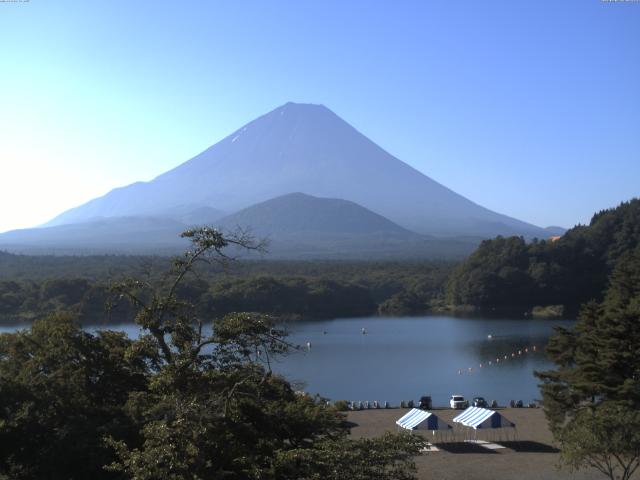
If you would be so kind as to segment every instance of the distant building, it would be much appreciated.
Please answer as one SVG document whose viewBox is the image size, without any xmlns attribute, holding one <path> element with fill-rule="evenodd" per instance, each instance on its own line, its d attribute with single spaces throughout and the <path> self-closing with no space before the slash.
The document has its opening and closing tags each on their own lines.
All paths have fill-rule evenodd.
<svg viewBox="0 0 640 480">
<path fill-rule="evenodd" d="M 550 240 L 548 241 L 555 242 L 561 238 L 561 236 L 552 236 L 548 239 Z"/>
</svg>

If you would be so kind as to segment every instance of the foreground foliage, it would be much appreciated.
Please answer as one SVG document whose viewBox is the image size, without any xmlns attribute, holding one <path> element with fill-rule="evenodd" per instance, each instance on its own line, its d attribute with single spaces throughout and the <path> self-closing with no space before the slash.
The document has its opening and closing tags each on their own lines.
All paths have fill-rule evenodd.
<svg viewBox="0 0 640 480">
<path fill-rule="evenodd" d="M 137 427 L 135 422 L 123 408 L 130 396 L 147 388 L 148 369 L 142 356 L 132 355 L 134 343 L 121 333 L 106 331 L 92 335 L 81 330 L 70 316 L 53 314 L 48 318 L 35 323 L 31 329 L 16 333 L 0 335 L 0 472 L 12 479 L 61 478 L 109 478 L 101 467 L 114 456 L 103 442 L 103 435 L 111 434 L 128 441 L 137 441 Z"/>
<path fill-rule="evenodd" d="M 223 249 L 232 243 L 247 248 L 259 248 L 247 238 L 225 238 L 213 229 L 194 229 L 183 234 L 193 242 L 193 249 L 177 259 L 163 287 L 131 278 L 113 287 L 114 299 L 131 303 L 141 336 L 134 341 L 120 333 L 107 331 L 91 334 L 83 331 L 73 317 L 56 314 L 35 323 L 30 330 L 0 336 L 0 474 L 13 479 L 226 479 L 347 479 L 352 478 L 411 479 L 415 470 L 412 459 L 422 446 L 420 438 L 406 435 L 389 435 L 379 439 L 349 441 L 348 428 L 343 416 L 321 398 L 297 393 L 285 379 L 273 373 L 270 366 L 275 356 L 285 354 L 293 347 L 267 317 L 257 314 L 231 313 L 208 324 L 194 305 L 180 296 L 181 287 L 200 261 L 224 261 Z"/>
<path fill-rule="evenodd" d="M 585 306 L 574 330 L 559 328 L 546 350 L 559 369 L 537 374 L 544 381 L 542 388 L 545 412 L 554 435 L 560 443 L 563 460 L 573 469 L 589 466 L 596 468 L 611 479 L 628 479 L 640 465 L 640 358 L 637 353 L 640 346 L 640 247 L 622 256 L 611 277 L 610 286 L 602 304 L 591 303 Z"/>
</svg>

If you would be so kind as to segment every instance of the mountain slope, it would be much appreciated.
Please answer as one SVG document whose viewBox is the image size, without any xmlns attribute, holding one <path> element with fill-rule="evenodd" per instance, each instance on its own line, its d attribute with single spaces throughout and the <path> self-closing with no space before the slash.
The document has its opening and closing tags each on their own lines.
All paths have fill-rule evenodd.
<svg viewBox="0 0 640 480">
<path fill-rule="evenodd" d="M 180 222 L 164 218 L 146 217 L 118 217 L 116 218 L 96 218 L 83 222 L 47 227 L 15 230 L 0 234 L 0 248 L 15 252 L 37 254 L 82 254 L 105 253 L 174 253 L 187 246 L 187 242 L 178 236 L 188 227 Z"/>
<path fill-rule="evenodd" d="M 85 221 L 91 218 L 140 215 L 163 216 L 165 212 L 185 203 L 232 212 L 266 200 L 292 192 L 302 192 L 314 196 L 350 200 L 416 232 L 437 235 L 492 236 L 497 234 L 547 237 L 543 229 L 485 209 L 438 183 L 387 153 L 324 106 L 288 103 L 246 125 L 190 160 L 148 182 L 140 182 L 111 191 L 106 195 L 63 213 L 49 222 L 49 226 Z"/>
<path fill-rule="evenodd" d="M 197 209 L 191 216 L 180 210 L 184 222 L 159 217 L 120 217 L 92 219 L 88 221 L 42 228 L 19 230 L 0 234 L 0 248 L 20 253 L 89 254 L 99 253 L 168 254 L 180 253 L 188 244 L 178 236 L 191 225 L 209 223 L 229 233 L 238 229 L 249 230 L 256 239 L 268 239 L 268 258 L 308 259 L 313 258 L 357 259 L 404 258 L 460 258 L 470 253 L 478 243 L 479 239 L 442 239 L 423 236 L 407 230 L 383 217 L 352 202 L 338 199 L 319 198 L 299 193 L 292 193 L 254 205 L 214 222 L 207 222 L 201 215 L 217 215 L 215 211 Z M 247 252 L 234 252 L 243 256 Z"/>
<path fill-rule="evenodd" d="M 478 239 L 440 239 L 416 234 L 353 202 L 339 199 L 320 198 L 300 193 L 293 193 L 259 203 L 219 220 L 216 225 L 225 232 L 248 228 L 255 237 L 268 239 L 269 258 L 461 258 L 471 252 L 478 243 Z"/>
<path fill-rule="evenodd" d="M 231 229 L 237 226 L 248 227 L 257 234 L 278 236 L 311 234 L 316 235 L 390 235 L 402 238 L 415 238 L 417 235 L 397 225 L 385 218 L 353 202 L 339 199 L 319 198 L 300 193 L 293 193 L 262 202 L 223 218 L 216 223 L 224 229 Z"/>
</svg>

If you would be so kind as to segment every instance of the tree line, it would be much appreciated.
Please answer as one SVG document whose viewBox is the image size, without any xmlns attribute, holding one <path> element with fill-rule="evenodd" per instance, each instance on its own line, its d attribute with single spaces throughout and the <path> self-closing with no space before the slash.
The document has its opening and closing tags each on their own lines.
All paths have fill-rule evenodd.
<svg viewBox="0 0 640 480">
<path fill-rule="evenodd" d="M 231 274 L 211 270 L 181 283 L 180 294 L 196 305 L 202 314 L 213 316 L 242 311 L 260 312 L 286 318 L 327 318 L 371 315 L 377 313 L 418 313 L 428 310 L 430 298 L 443 293 L 445 281 L 453 265 L 448 263 L 418 264 L 387 263 L 350 265 L 276 262 L 269 271 L 269 265 L 238 262 L 238 269 L 234 266 Z M 72 268 L 60 276 L 51 278 L 0 279 L 0 324 L 28 323 L 55 310 L 63 310 L 78 315 L 84 324 L 95 325 L 124 322 L 131 317 L 130 307 L 122 302 L 114 302 L 109 293 L 112 283 L 127 276 L 122 272 L 116 279 L 75 277 Z M 128 270 L 160 286 L 166 279 L 155 265 L 147 270 L 129 265 Z M 411 310 L 397 301 L 407 294 L 416 298 Z"/>
<path fill-rule="evenodd" d="M 528 243 L 521 237 L 498 238 L 483 241 L 475 252 L 457 267 L 453 271 L 446 285 L 446 304 L 456 306 L 466 305 L 484 311 L 496 309 L 524 311 L 537 306 L 562 305 L 567 315 L 575 315 L 582 304 L 591 300 L 601 301 L 608 284 L 609 277 L 619 259 L 636 247 L 640 241 L 640 200 L 634 199 L 615 208 L 596 213 L 588 226 L 577 225 L 555 241 L 547 240 L 535 240 Z"/>
</svg>

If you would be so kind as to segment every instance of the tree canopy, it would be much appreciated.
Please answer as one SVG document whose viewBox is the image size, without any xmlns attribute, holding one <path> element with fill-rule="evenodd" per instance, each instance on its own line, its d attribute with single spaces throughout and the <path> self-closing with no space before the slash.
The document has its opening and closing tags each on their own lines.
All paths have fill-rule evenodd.
<svg viewBox="0 0 640 480">
<path fill-rule="evenodd" d="M 610 279 L 610 284 L 602 304 L 592 302 L 584 306 L 574 330 L 559 328 L 547 347 L 547 353 L 557 365 L 557 370 L 537 373 L 544 382 L 541 386 L 545 412 L 554 435 L 561 443 L 563 459 L 572 469 L 589 465 L 596 468 L 611 478 L 628 479 L 640 465 L 640 359 L 637 354 L 640 343 L 640 246 L 631 251 L 621 255 Z"/>
<path fill-rule="evenodd" d="M 53 314 L 23 331 L 0 335 L 0 474 L 13 479 L 205 479 L 349 479 L 353 478 L 410 479 L 416 470 L 412 460 L 424 443 L 418 435 L 388 435 L 379 439 L 350 440 L 344 416 L 320 397 L 300 393 L 269 367 L 274 358 L 292 348 L 281 330 L 264 314 L 232 313 L 212 319 L 204 315 L 187 299 L 191 290 L 180 288 L 199 263 L 225 260 L 223 250 L 230 244 L 256 248 L 249 238 L 226 238 L 215 230 L 203 228 L 184 232 L 194 248 L 175 260 L 165 282 L 158 286 L 143 279 L 129 278 L 113 286 L 114 301 L 131 303 L 141 335 L 135 341 L 115 332 L 86 333 L 69 315 Z"/>
<path fill-rule="evenodd" d="M 640 199 L 634 199 L 615 208 L 596 213 L 588 226 L 576 226 L 555 241 L 547 240 L 535 240 L 528 243 L 521 237 L 499 238 L 483 241 L 473 254 L 453 271 L 447 285 L 446 293 L 447 303 L 454 305 L 469 305 L 482 309 L 508 309 L 529 310 L 536 306 L 563 305 L 568 313 L 576 312 L 582 304 L 591 300 L 601 301 L 607 286 L 608 278 L 619 259 L 640 243 Z"/>
<path fill-rule="evenodd" d="M 385 312 L 423 313 L 431 308 L 431 301 L 442 295 L 444 284 L 454 264 L 435 262 L 413 262 L 246 261 L 238 260 L 230 270 L 214 265 L 201 264 L 198 268 L 198 277 L 187 277 L 179 286 L 179 296 L 197 305 L 202 315 L 216 316 L 239 311 L 252 311 L 290 319 L 347 317 L 371 315 L 379 310 Z M 83 325 L 104 325 L 131 321 L 134 313 L 127 303 L 120 302 L 117 308 L 105 310 L 111 282 L 133 277 L 159 285 L 168 279 L 160 267 L 171 259 L 114 256 L 104 257 L 29 257 L 0 253 L 0 325 L 28 324 L 54 310 L 65 310 L 77 315 Z M 403 301 L 406 294 L 419 299 L 410 305 Z M 37 269 L 37 260 L 42 260 L 43 268 Z"/>
</svg>

